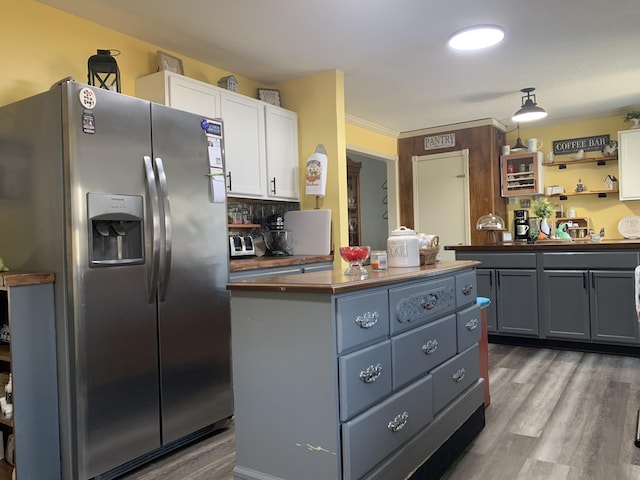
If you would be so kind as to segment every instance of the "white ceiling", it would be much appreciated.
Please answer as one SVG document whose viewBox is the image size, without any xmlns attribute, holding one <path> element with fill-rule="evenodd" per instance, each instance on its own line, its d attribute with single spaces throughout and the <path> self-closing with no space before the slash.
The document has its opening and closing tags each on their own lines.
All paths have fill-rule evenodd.
<svg viewBox="0 0 640 480">
<path fill-rule="evenodd" d="M 624 113 L 627 109 L 640 105 L 640 0 L 239 0 L 38 0 L 44 3 L 173 51 L 266 84 L 270 84 L 333 69 L 343 70 L 345 77 L 345 107 L 348 114 L 398 132 L 402 132 L 484 118 L 492 117 L 513 128 L 510 118 L 521 104 L 521 87 L 536 87 L 537 103 L 549 112 L 549 117 L 536 125 L 558 123 L 583 116 Z M 445 45 L 451 33 L 468 26 L 481 23 L 502 25 L 507 31 L 504 43 L 480 53 L 454 53 Z M 100 45 L 96 48 L 117 48 L 117 45 Z"/>
</svg>

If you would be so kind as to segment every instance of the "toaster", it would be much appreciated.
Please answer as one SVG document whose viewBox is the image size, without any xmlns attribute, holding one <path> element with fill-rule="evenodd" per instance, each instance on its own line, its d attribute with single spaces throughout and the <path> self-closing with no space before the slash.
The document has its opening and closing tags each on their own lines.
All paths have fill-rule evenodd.
<svg viewBox="0 0 640 480">
<path fill-rule="evenodd" d="M 256 255 L 254 243 L 252 237 L 247 235 L 229 235 L 230 253 L 230 257 L 239 257 L 254 256 Z"/>
</svg>

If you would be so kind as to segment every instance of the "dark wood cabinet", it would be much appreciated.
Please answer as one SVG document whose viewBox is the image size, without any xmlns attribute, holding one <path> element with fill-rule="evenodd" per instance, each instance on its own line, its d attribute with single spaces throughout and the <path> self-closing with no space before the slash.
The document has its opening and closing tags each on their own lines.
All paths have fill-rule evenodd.
<svg viewBox="0 0 640 480">
<path fill-rule="evenodd" d="M 362 164 L 354 161 L 347 157 L 347 179 L 348 201 L 348 215 L 349 237 L 349 246 L 360 245 L 362 238 L 361 232 L 360 201 L 360 172 Z"/>
</svg>

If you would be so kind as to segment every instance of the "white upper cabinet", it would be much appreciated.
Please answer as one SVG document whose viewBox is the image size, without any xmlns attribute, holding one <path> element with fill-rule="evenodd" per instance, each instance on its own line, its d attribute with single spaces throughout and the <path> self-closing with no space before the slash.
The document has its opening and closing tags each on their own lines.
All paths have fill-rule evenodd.
<svg viewBox="0 0 640 480">
<path fill-rule="evenodd" d="M 235 197 L 295 201 L 299 201 L 297 114 L 288 110 L 175 73 L 162 71 L 136 79 L 136 96 L 151 101 L 212 118 L 222 118 L 224 125 L 225 164 L 227 179 L 227 195 Z"/>
<path fill-rule="evenodd" d="M 267 187 L 266 182 L 265 124 L 264 111 L 264 105 L 260 101 L 231 92 L 222 91 L 222 117 L 224 124 L 224 139 L 227 181 L 227 190 L 229 195 L 233 196 L 253 198 L 261 198 L 265 197 Z"/>
<path fill-rule="evenodd" d="M 265 109 L 266 127 L 266 141 L 267 175 L 268 180 L 267 191 L 269 197 L 273 199 L 299 200 L 298 152 L 297 113 L 275 106 L 267 105 Z"/>
<path fill-rule="evenodd" d="M 136 79 L 136 96 L 150 101 L 211 118 L 219 118 L 221 114 L 221 89 L 215 86 L 186 77 L 182 75 L 166 71 L 162 71 Z"/>
<path fill-rule="evenodd" d="M 619 175 L 618 179 L 619 183 L 619 196 L 620 200 L 639 200 L 640 198 L 640 168 L 640 128 L 618 132 L 618 161 Z"/>
</svg>

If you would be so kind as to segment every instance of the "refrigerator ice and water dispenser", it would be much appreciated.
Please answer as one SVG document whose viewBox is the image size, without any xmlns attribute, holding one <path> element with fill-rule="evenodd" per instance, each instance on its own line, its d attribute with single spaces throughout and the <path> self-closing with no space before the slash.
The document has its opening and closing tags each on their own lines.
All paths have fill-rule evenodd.
<svg viewBox="0 0 640 480">
<path fill-rule="evenodd" d="M 143 201 L 142 196 L 88 193 L 87 198 L 88 205 L 89 245 L 89 260 L 90 266 L 111 266 L 127 264 L 139 264 L 144 263 L 143 208 Z"/>
</svg>

